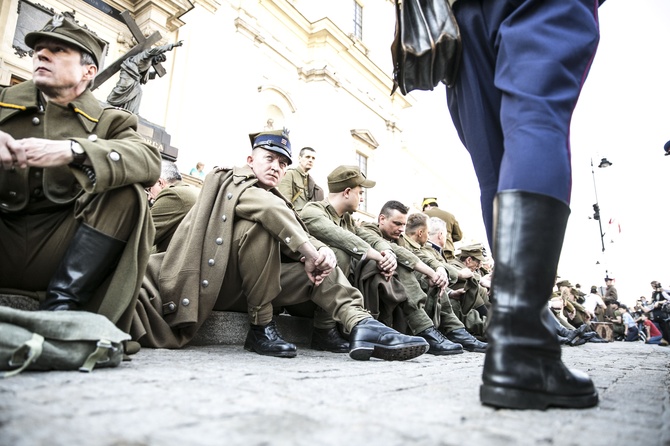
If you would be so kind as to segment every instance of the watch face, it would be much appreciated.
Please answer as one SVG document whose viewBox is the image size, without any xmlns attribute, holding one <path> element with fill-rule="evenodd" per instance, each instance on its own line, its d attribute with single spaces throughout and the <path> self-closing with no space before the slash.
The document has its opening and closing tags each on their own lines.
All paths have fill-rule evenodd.
<svg viewBox="0 0 670 446">
<path fill-rule="evenodd" d="M 72 141 L 71 148 L 72 151 L 77 154 L 81 154 L 80 155 L 85 153 L 82 147 L 79 143 Z"/>
</svg>

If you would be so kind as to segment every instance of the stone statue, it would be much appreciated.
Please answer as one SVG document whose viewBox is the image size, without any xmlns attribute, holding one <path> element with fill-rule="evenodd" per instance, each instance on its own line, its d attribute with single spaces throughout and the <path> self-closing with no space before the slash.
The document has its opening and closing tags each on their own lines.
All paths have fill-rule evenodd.
<svg viewBox="0 0 670 446">
<path fill-rule="evenodd" d="M 142 94 L 141 84 L 145 84 L 149 80 L 155 78 L 155 72 L 150 72 L 151 65 L 166 61 L 165 52 L 170 51 L 175 47 L 182 46 L 183 41 L 176 42 L 148 49 L 123 61 L 119 74 L 119 80 L 116 85 L 107 98 L 107 102 L 111 105 L 126 109 L 134 113 L 138 112 Z"/>
</svg>

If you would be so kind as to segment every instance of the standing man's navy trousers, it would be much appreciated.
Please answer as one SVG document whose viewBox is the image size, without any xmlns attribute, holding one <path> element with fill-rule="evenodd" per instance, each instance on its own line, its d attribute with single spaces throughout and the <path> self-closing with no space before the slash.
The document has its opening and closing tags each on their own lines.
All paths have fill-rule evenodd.
<svg viewBox="0 0 670 446">
<path fill-rule="evenodd" d="M 595 54 L 599 38 L 597 0 L 458 0 L 453 7 L 462 35 L 463 55 L 456 85 L 448 90 L 448 102 L 453 121 L 462 141 L 471 155 L 481 190 L 481 201 L 489 242 L 492 247 L 493 201 L 498 190 L 521 190 L 552 196 L 569 204 L 571 191 L 569 125 L 579 94 Z"/>
</svg>

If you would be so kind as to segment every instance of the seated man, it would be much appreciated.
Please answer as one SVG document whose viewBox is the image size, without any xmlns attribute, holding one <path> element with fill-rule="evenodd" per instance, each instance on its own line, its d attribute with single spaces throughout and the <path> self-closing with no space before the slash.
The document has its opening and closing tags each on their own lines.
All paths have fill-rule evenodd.
<svg viewBox="0 0 670 446">
<path fill-rule="evenodd" d="M 446 225 L 442 219 L 435 217 L 429 217 L 422 213 L 415 213 L 408 217 L 405 233 L 400 238 L 413 253 L 434 269 L 441 267 L 449 271 L 450 283 L 455 283 L 459 279 L 464 279 L 462 272 L 449 265 L 446 252 L 437 244 L 429 240 L 432 238 L 442 244 L 446 237 Z M 429 316 L 437 320 L 436 324 L 441 332 L 445 334 L 450 341 L 459 343 L 467 350 L 474 352 L 485 353 L 487 344 L 476 339 L 468 332 L 463 324 L 455 315 L 452 307 L 448 289 L 438 297 L 434 287 L 430 287 L 426 280 L 420 280 L 423 290 L 428 294 L 429 298 L 437 298 L 437 303 L 433 306 L 435 315 L 426 309 Z M 469 278 L 473 273 L 467 269 Z"/>
<path fill-rule="evenodd" d="M 462 272 L 460 278 L 449 293 L 454 313 L 465 326 L 468 331 L 474 335 L 480 337 L 486 337 L 485 329 L 490 303 L 488 297 L 488 290 L 480 284 L 479 270 L 482 262 L 485 260 L 484 249 L 480 243 L 460 247 L 460 252 L 456 258 L 449 261 L 450 264 Z M 472 271 L 473 275 L 465 279 L 467 270 Z"/>
<path fill-rule="evenodd" d="M 651 321 L 648 318 L 645 314 L 639 315 L 638 321 L 641 322 L 645 332 L 646 343 L 651 344 L 660 344 L 663 342 L 663 338 L 662 334 L 656 325 Z M 665 344 L 667 346 L 667 340 Z"/>
<path fill-rule="evenodd" d="M 98 70 L 105 42 L 67 16 L 56 15 L 42 30 L 28 33 L 24 40 L 33 51 L 33 80 L 0 90 L 0 253 L 2 260 L 0 288 L 11 290 L 13 294 L 29 294 L 40 298 L 42 310 L 86 310 L 99 313 L 107 317 L 124 331 L 128 330 L 153 239 L 153 232 L 144 189 L 155 183 L 160 171 L 159 151 L 143 141 L 137 131 L 138 118 L 129 112 L 111 107 L 102 107 L 88 88 Z"/>
<path fill-rule="evenodd" d="M 339 263 L 348 274 L 354 269 L 357 262 L 364 258 L 376 262 L 380 274 L 391 281 L 397 265 L 395 249 L 390 243 L 378 234 L 372 234 L 356 225 L 351 215 L 357 209 L 364 196 L 364 188 L 372 188 L 376 183 L 366 178 L 357 166 L 339 166 L 328 175 L 328 198 L 321 202 L 309 203 L 303 208 L 301 215 L 311 234 L 326 243 L 335 250 Z M 430 346 L 428 353 L 438 355 L 462 353 L 462 347 L 446 339 L 437 329 L 422 308 L 415 302 L 425 296 L 410 269 L 402 272 L 398 271 L 400 286 L 404 301 L 400 305 L 407 318 L 407 322 L 412 332 L 426 339 Z M 446 284 L 446 273 L 439 277 L 436 272 L 423 264 L 424 269 L 436 282 L 442 281 Z"/>
<path fill-rule="evenodd" d="M 182 182 L 182 177 L 176 165 L 172 161 L 163 160 L 161 174 L 158 180 L 148 191 L 149 199 L 153 201 L 151 208 L 151 213 L 156 231 L 154 242 L 155 252 L 165 252 L 178 226 L 196 202 L 199 193 L 199 189 Z"/>
<path fill-rule="evenodd" d="M 590 322 L 588 313 L 583 306 L 577 302 L 574 293 L 575 289 L 569 281 L 570 280 L 560 280 L 556 285 L 559 290 L 560 296 L 564 303 L 564 315 L 573 327 L 577 328 L 586 323 Z"/>
<path fill-rule="evenodd" d="M 213 310 L 248 312 L 251 324 L 244 348 L 265 356 L 294 357 L 297 353 L 296 346 L 282 339 L 273 320 L 273 306 L 294 305 L 311 300 L 324 310 L 350 334 L 350 356 L 358 361 L 375 357 L 388 360 L 411 359 L 424 353 L 429 345 L 422 338 L 403 335 L 373 319 L 363 307 L 362 295 L 349 284 L 336 263 L 333 251 L 310 235 L 290 204 L 276 188 L 291 161 L 291 149 L 288 135 L 278 130 L 250 135 L 252 150 L 244 167 L 218 168 L 207 176 L 198 200 L 177 230 L 166 253 L 152 256 L 131 335 L 144 346 L 172 348 L 181 347 L 191 339 Z"/>
<path fill-rule="evenodd" d="M 461 240 L 463 235 L 459 224 L 454 215 L 438 207 L 437 198 L 424 198 L 422 205 L 422 212 L 431 217 L 435 217 L 441 219 L 445 224 L 446 232 L 445 237 L 444 248 L 443 246 L 444 255 L 448 260 L 452 260 L 454 257 L 455 249 L 454 242 L 457 242 Z"/>
<path fill-rule="evenodd" d="M 609 300 L 607 305 L 609 310 L 613 316 L 606 316 L 606 322 L 611 322 L 613 325 L 613 332 L 615 340 L 624 340 L 626 331 L 626 327 L 624 323 L 622 315 L 624 311 L 620 307 L 620 303 L 615 300 Z"/>
</svg>

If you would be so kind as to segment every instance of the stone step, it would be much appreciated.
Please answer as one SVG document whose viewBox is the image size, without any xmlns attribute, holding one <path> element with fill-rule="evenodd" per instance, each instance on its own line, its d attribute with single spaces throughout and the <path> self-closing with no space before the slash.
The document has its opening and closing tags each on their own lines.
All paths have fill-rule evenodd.
<svg viewBox="0 0 670 446">
<path fill-rule="evenodd" d="M 211 315 L 205 322 L 189 345 L 243 345 L 249 328 L 248 314 L 243 313 L 220 311 L 213 311 Z M 311 336 L 313 323 L 312 319 L 281 314 L 274 316 L 279 332 L 285 340 L 300 346 L 310 346 Z"/>
<path fill-rule="evenodd" d="M 218 311 L 213 311 L 211 315 L 202 326 L 190 344 L 195 346 L 212 345 L 243 345 L 249 328 L 248 317 L 246 313 Z M 311 341 L 312 325 L 312 319 L 281 314 L 274 316 L 279 331 L 283 338 L 288 341 L 300 346 L 309 346 Z M 34 311 L 38 309 L 38 303 L 36 299 L 23 296 L 0 294 L 0 306 L 6 306 L 22 310 Z"/>
</svg>

